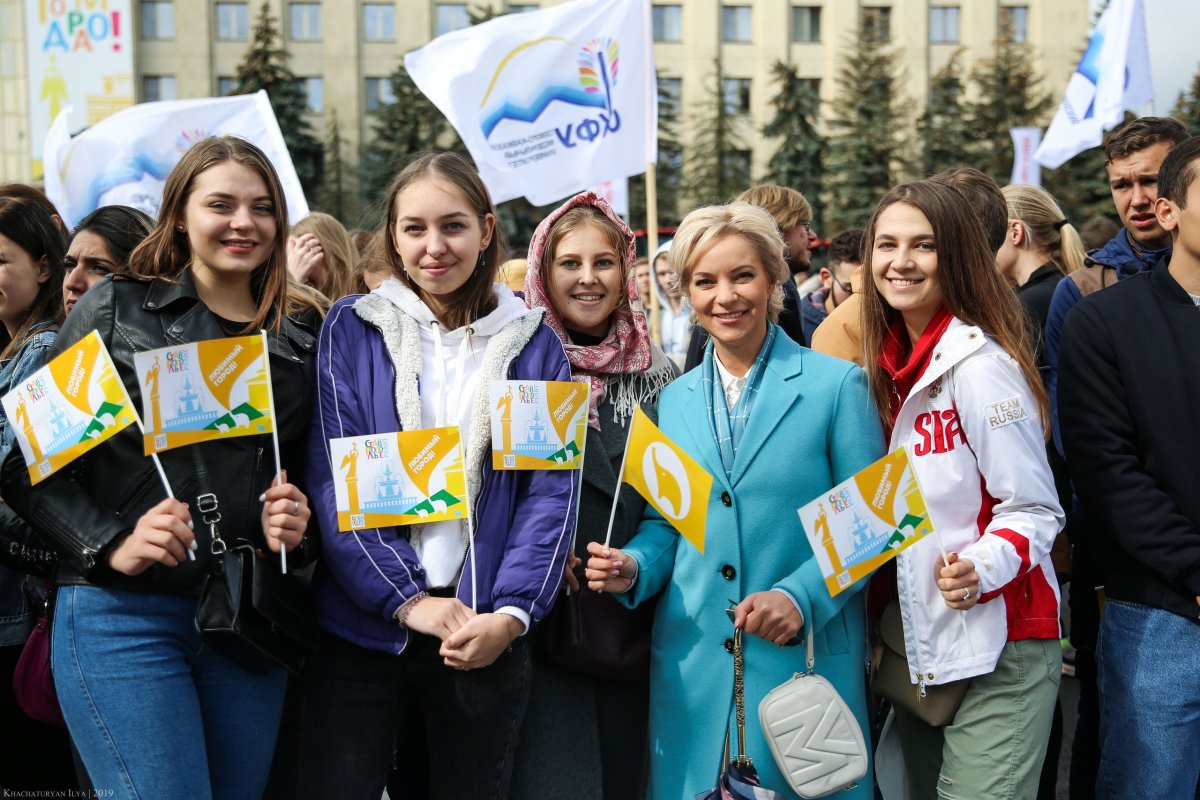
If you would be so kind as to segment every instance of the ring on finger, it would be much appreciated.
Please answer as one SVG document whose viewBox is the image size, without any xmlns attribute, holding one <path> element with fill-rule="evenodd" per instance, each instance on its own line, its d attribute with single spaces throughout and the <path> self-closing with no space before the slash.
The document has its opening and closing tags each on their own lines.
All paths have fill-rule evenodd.
<svg viewBox="0 0 1200 800">
<path fill-rule="evenodd" d="M 969 601 L 971 594 L 970 588 L 964 588 L 964 595 L 962 599 L 963 602 Z"/>
<path fill-rule="evenodd" d="M 292 515 L 298 515 L 300 510 L 300 505 L 299 501 L 293 500 L 293 508 Z"/>
</svg>

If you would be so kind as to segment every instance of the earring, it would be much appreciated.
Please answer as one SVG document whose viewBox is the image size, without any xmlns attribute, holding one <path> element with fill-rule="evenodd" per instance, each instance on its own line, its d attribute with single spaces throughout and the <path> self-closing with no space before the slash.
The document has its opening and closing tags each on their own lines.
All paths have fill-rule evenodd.
<svg viewBox="0 0 1200 800">
<path fill-rule="evenodd" d="M 482 269 L 485 264 L 485 251 L 480 251 L 476 269 Z"/>
<path fill-rule="evenodd" d="M 181 224 L 177 224 L 176 228 L 178 232 L 183 233 L 185 230 L 184 226 Z"/>
</svg>

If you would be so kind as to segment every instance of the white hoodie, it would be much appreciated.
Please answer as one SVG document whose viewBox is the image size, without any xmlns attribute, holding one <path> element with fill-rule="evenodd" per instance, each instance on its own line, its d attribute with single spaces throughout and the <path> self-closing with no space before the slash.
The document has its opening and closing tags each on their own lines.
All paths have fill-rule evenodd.
<svg viewBox="0 0 1200 800">
<path fill-rule="evenodd" d="M 421 351 L 420 394 L 422 427 L 460 426 L 464 453 L 472 436 L 472 413 L 477 392 L 486 392 L 489 387 L 480 385 L 480 368 L 489 340 L 512 321 L 530 312 L 506 285 L 497 283 L 492 286 L 497 299 L 497 308 L 468 326 L 448 331 L 441 326 L 436 317 L 414 292 L 394 278 L 390 278 L 374 290 L 419 323 L 421 334 Z M 432 588 L 452 585 L 460 572 L 465 555 L 462 522 L 451 520 L 426 524 L 413 546 L 426 572 L 426 584 Z M 490 430 L 478 434 L 490 437 Z"/>
</svg>

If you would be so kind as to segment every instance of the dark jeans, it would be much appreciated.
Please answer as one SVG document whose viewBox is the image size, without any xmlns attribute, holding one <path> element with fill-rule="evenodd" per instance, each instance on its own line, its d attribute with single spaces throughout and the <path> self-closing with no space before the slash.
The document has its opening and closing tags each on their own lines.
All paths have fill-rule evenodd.
<svg viewBox="0 0 1200 800">
<path fill-rule="evenodd" d="M 528 702 L 530 683 L 530 661 L 525 637 L 520 638 L 488 668 L 463 672 L 446 667 L 438 653 L 439 639 L 415 634 L 404 654 L 395 656 L 362 648 L 327 634 L 320 651 L 311 658 L 304 674 L 299 799 L 378 800 L 384 789 L 395 747 L 407 752 L 418 740 L 427 743 L 428 796 L 440 800 L 502 800 L 508 796 L 519 728 Z M 405 800 L 423 798 L 425 789 L 405 792 Z M 414 732 L 411 738 L 396 739 L 396 730 Z"/>
</svg>

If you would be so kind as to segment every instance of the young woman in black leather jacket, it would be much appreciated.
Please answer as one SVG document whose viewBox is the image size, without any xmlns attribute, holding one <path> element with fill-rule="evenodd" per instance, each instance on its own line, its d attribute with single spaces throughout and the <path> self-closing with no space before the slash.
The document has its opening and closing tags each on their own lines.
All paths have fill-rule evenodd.
<svg viewBox="0 0 1200 800">
<path fill-rule="evenodd" d="M 32 489 L 19 451 L 3 467 L 3 497 L 60 549 L 52 654 L 56 686 L 65 718 L 97 791 L 113 797 L 259 798 L 266 781 L 284 696 L 285 675 L 281 667 L 262 674 L 247 670 L 202 643 L 194 624 L 197 599 L 209 566 L 211 534 L 195 509 L 198 494 L 216 495 L 223 539 L 245 538 L 274 553 L 301 545 L 311 515 L 302 484 L 303 446 L 311 410 L 314 356 L 313 324 L 319 322 L 320 300 L 286 278 L 286 205 L 278 177 L 265 155 L 254 145 L 233 137 L 213 137 L 193 145 L 166 179 L 158 224 L 130 258 L 131 275 L 104 279 L 80 299 L 62 330 L 50 358 L 97 329 L 136 407 L 141 407 L 141 383 L 133 365 L 134 352 L 216 338 L 254 334 L 266 328 L 283 473 L 281 483 L 272 485 L 276 469 L 268 435 L 222 439 L 166 451 L 159 456 L 176 497 L 167 497 L 135 427 L 130 427 Z M 293 567 L 303 559 L 299 552 L 288 561 Z"/>
</svg>

